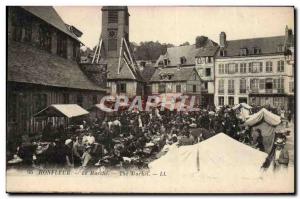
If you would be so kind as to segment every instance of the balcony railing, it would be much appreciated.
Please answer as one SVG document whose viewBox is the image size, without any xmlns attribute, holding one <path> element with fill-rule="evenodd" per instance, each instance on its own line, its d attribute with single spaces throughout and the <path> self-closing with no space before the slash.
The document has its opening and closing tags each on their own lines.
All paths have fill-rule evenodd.
<svg viewBox="0 0 300 199">
<path fill-rule="evenodd" d="M 266 88 L 265 93 L 270 94 L 274 93 L 273 92 L 273 89 L 267 89 Z"/>
<path fill-rule="evenodd" d="M 251 88 L 250 93 L 253 93 L 258 94 L 256 93 L 265 94 L 284 94 L 285 90 L 284 92 L 284 89 L 252 89 Z"/>
<path fill-rule="evenodd" d="M 277 93 L 279 94 L 283 94 L 284 93 L 284 89 L 277 89 Z"/>
<path fill-rule="evenodd" d="M 228 89 L 228 94 L 234 94 L 234 89 Z"/>
<path fill-rule="evenodd" d="M 250 92 L 253 93 L 259 93 L 259 89 L 251 89 Z"/>
<path fill-rule="evenodd" d="M 240 89 L 240 93 L 243 94 L 247 93 L 246 92 L 246 89 Z"/>
<path fill-rule="evenodd" d="M 218 93 L 220 94 L 224 94 L 224 90 L 220 90 L 219 88 Z"/>
</svg>

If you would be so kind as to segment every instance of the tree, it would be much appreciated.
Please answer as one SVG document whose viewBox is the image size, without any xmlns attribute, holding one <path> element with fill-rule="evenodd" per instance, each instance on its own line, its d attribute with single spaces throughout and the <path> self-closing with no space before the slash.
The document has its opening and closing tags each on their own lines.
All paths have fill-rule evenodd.
<svg viewBox="0 0 300 199">
<path fill-rule="evenodd" d="M 182 46 L 186 46 L 191 44 L 187 41 L 179 45 Z"/>
<path fill-rule="evenodd" d="M 157 41 L 156 42 L 150 41 L 146 41 L 144 42 L 139 42 L 141 43 L 137 46 L 132 44 L 131 46 L 134 46 L 134 55 L 136 59 L 141 60 L 156 60 L 161 54 L 165 54 L 168 47 L 172 47 L 175 45 L 171 44 L 166 44 L 164 43 L 162 44 Z"/>
</svg>

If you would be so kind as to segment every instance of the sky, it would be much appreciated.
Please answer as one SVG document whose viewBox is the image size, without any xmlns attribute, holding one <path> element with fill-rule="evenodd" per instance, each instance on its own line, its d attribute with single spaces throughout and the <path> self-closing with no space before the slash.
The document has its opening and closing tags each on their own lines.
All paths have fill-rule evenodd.
<svg viewBox="0 0 300 199">
<path fill-rule="evenodd" d="M 171 43 L 175 45 L 179 45 L 187 41 L 191 44 L 195 44 L 195 38 L 202 35 L 206 36 L 218 43 L 219 43 L 219 35 L 223 30 L 226 34 L 228 40 L 248 38 L 284 35 L 286 25 L 294 30 L 294 15 L 292 7 L 174 7 L 176 6 L 168 7 L 156 7 L 152 6 L 148 7 L 133 7 L 128 8 L 130 14 L 129 33 L 130 41 L 138 43 L 142 41 L 158 41 L 161 43 Z M 73 25 L 84 33 L 80 39 L 86 46 L 91 48 L 97 44 L 101 33 L 101 6 L 89 6 L 85 7 L 67 6 L 56 6 L 55 9 L 66 23 Z"/>
</svg>

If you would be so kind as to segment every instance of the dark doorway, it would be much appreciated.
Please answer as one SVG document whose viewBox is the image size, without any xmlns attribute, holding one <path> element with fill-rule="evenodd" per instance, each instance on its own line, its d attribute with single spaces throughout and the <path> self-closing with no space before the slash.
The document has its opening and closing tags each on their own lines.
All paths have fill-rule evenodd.
<svg viewBox="0 0 300 199">
<path fill-rule="evenodd" d="M 239 103 L 246 103 L 247 105 L 247 98 L 245 97 L 240 97 L 239 99 Z"/>
</svg>

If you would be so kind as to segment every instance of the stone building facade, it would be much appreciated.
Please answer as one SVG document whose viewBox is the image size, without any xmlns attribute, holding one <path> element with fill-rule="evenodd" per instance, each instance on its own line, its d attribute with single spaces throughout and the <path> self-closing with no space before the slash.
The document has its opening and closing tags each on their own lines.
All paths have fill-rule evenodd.
<svg viewBox="0 0 300 199">
<path fill-rule="evenodd" d="M 34 136 L 40 133 L 43 128 L 44 123 L 36 123 L 33 116 L 34 114 L 52 104 L 77 104 L 86 109 L 99 102 L 106 93 L 104 88 L 93 83 L 82 71 L 77 62 L 79 59 L 79 50 L 81 43 L 77 37 L 82 34 L 70 26 L 64 23 L 53 7 L 45 6 L 40 7 L 36 6 L 25 6 L 23 7 L 8 7 L 7 10 L 8 15 L 7 20 L 7 130 L 8 144 L 12 140 L 15 144 L 24 135 Z"/>
<path fill-rule="evenodd" d="M 237 40 L 226 40 L 226 35 L 223 31 L 220 35 L 220 48 L 216 57 L 215 68 L 215 105 L 228 105 L 232 106 L 239 103 L 243 102 L 262 106 L 267 105 L 274 107 L 278 107 L 286 109 L 293 105 L 293 94 L 294 65 L 289 60 L 287 53 L 291 54 L 294 44 L 292 31 L 286 27 L 285 35 L 273 37 L 256 38 Z"/>
</svg>

